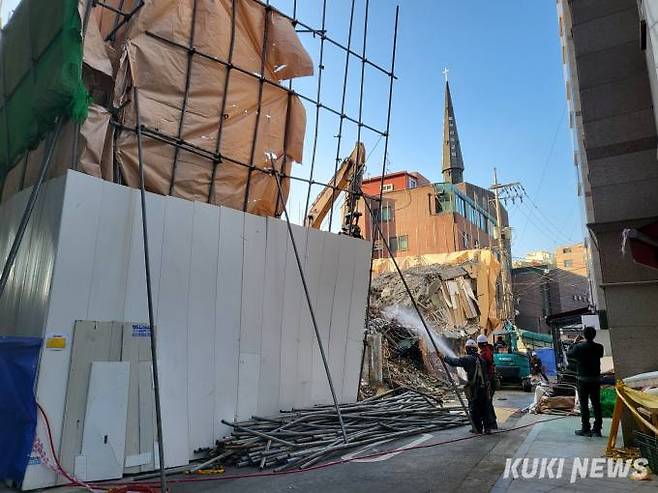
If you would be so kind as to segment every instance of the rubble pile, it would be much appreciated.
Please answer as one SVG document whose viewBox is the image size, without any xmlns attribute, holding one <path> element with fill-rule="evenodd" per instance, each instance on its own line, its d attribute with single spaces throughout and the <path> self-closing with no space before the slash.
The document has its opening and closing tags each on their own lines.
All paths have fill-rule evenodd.
<svg viewBox="0 0 658 493">
<path fill-rule="evenodd" d="M 479 319 L 480 315 L 476 296 L 473 289 L 474 262 L 470 261 L 457 266 L 436 264 L 425 266 L 412 267 L 404 271 L 405 279 L 427 323 L 438 329 L 441 334 L 451 337 L 471 336 L 480 332 Z M 371 291 L 371 305 L 375 312 L 383 312 L 388 308 L 397 306 L 412 309 L 412 304 L 403 282 L 396 272 L 382 274 L 373 279 Z"/>
<path fill-rule="evenodd" d="M 440 400 L 446 398 L 446 393 L 450 393 L 448 380 L 441 364 L 435 357 L 427 358 L 431 353 L 428 349 L 424 339 L 412 328 L 406 328 L 395 319 L 388 320 L 382 316 L 373 316 L 373 310 L 368 325 L 368 331 L 382 333 L 383 343 L 383 381 L 389 388 L 394 389 L 403 387 L 418 390 Z M 378 390 L 363 380 L 361 385 L 360 392 L 361 397 L 370 397 L 376 394 Z"/>
<path fill-rule="evenodd" d="M 370 307 L 367 333 L 378 333 L 382 335 L 383 379 L 385 385 L 393 389 L 401 387 L 416 389 L 441 400 L 455 399 L 445 370 L 415 310 L 400 276 L 395 272 L 382 274 L 373 279 L 370 295 Z M 404 277 L 428 326 L 433 333 L 434 340 L 444 351 L 459 353 L 464 340 L 480 332 L 480 315 L 473 287 L 474 262 L 466 262 L 458 266 L 437 264 L 412 267 L 404 270 Z M 359 390 L 361 398 L 373 396 L 382 389 L 374 388 L 368 383 L 368 369 L 367 368 Z"/>
</svg>

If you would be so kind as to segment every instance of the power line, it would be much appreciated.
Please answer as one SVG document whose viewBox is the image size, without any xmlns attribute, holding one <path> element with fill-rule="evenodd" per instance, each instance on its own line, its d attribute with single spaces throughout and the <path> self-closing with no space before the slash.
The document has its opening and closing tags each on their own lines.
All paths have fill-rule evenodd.
<svg viewBox="0 0 658 493">
<path fill-rule="evenodd" d="M 553 227 L 558 234 L 562 236 L 569 241 L 572 242 L 573 240 L 572 238 L 567 236 L 563 233 L 562 229 L 555 225 L 552 221 L 537 205 L 534 201 L 527 193 L 524 188 L 523 190 L 525 196 L 528 200 L 532 206 L 538 213 L 549 225 Z"/>
<path fill-rule="evenodd" d="M 548 166 L 552 158 L 555 147 L 557 142 L 557 138 L 560 130 L 562 126 L 567 109 L 567 106 L 565 105 L 558 124 L 555 130 L 550 148 L 546 159 L 543 166 L 539 182 L 534 195 L 538 196 L 539 193 L 543 184 Z M 528 224 L 527 220 L 522 231 L 521 237 L 525 234 Z"/>
</svg>

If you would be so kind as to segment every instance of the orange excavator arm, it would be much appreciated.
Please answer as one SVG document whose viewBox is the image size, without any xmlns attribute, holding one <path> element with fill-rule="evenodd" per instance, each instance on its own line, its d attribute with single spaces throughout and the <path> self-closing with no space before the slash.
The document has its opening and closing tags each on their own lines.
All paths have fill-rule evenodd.
<svg viewBox="0 0 658 493">
<path fill-rule="evenodd" d="M 305 225 L 315 229 L 319 229 L 323 221 L 342 192 L 351 183 L 350 190 L 359 190 L 361 185 L 362 176 L 365 163 L 365 146 L 361 143 L 357 143 L 350 156 L 343 160 L 336 173 L 329 183 L 318 195 L 312 204 L 310 211 L 305 221 Z"/>
</svg>

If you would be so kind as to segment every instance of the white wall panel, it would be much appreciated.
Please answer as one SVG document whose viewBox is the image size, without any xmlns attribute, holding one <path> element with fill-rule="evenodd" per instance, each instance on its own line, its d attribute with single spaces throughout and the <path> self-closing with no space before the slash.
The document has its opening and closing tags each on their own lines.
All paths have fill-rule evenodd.
<svg viewBox="0 0 658 493">
<path fill-rule="evenodd" d="M 316 292 L 314 298 L 315 302 L 313 306 L 323 347 L 328 361 L 329 359 L 329 349 L 332 329 L 331 325 L 336 283 L 338 271 L 338 258 L 340 254 L 340 239 L 338 235 L 324 235 L 323 250 L 320 260 L 320 274 Z M 314 335 L 312 353 L 313 357 L 311 401 L 315 403 L 329 403 L 333 402 L 325 368 L 322 359 L 316 337 Z M 341 381 L 335 381 L 332 373 L 332 379 L 338 397 L 342 386 Z M 313 262 L 315 258 L 309 258 L 308 262 Z"/>
<path fill-rule="evenodd" d="M 172 467 L 186 464 L 189 459 L 188 422 L 188 346 L 189 286 L 192 244 L 192 231 L 194 203 L 180 199 L 171 198 L 166 201 L 162 254 L 160 269 L 160 289 L 156 299 L 157 354 L 161 379 L 161 393 L 165 466 Z"/>
<path fill-rule="evenodd" d="M 342 236 L 335 237 L 339 244 L 339 250 L 336 282 L 334 291 L 331 318 L 331 330 L 328 347 L 328 355 L 330 369 L 336 390 L 341 402 L 349 402 L 355 399 L 349 392 L 345 393 L 343 387 L 345 356 L 350 317 L 350 309 L 353 295 L 352 284 L 354 276 L 355 262 L 357 258 L 357 249 L 353 247 L 352 240 Z"/>
<path fill-rule="evenodd" d="M 158 357 L 161 373 L 166 466 L 186 464 L 195 449 L 210 445 L 230 430 L 219 421 L 273 413 L 280 409 L 330 401 L 330 394 L 286 223 L 273 218 L 267 219 L 224 208 L 147 193 L 147 204 L 152 284 L 159 338 Z M 38 252 L 34 260 L 22 261 L 22 276 L 17 293 L 29 300 L 40 299 L 49 316 L 44 327 L 39 327 L 39 315 L 24 314 L 23 304 L 0 305 L 0 321 L 8 321 L 14 331 L 18 312 L 37 333 L 56 332 L 70 336 L 75 320 L 148 322 L 139 192 L 71 171 L 65 179 L 50 181 L 46 204 L 36 215 L 43 218 L 28 241 Z M 370 250 L 369 243 L 292 225 L 293 231 L 337 392 L 343 402 L 355 399 L 361 353 Z M 44 351 L 37 391 L 50 416 L 56 441 L 61 431 L 71 344 L 63 351 Z M 148 450 L 153 438 L 153 409 L 149 399 L 150 363 L 140 354 L 132 385 L 139 385 L 139 451 Z M 20 194 L 0 207 L 0 254 L 4 253 L 26 196 Z M 44 467 L 29 466 L 25 488 L 54 485 L 54 475 Z M 137 440 L 130 440 L 131 455 L 137 451 Z M 39 423 L 39 436 L 45 440 L 43 426 Z M 35 233 L 47 236 L 43 243 Z"/>
<path fill-rule="evenodd" d="M 258 406 L 258 399 L 257 390 L 259 386 L 263 311 L 265 270 L 266 234 L 266 219 L 262 217 L 244 214 L 244 231 L 242 279 L 242 309 L 240 339 L 240 363 L 238 373 L 238 394 L 237 415 L 238 419 L 247 419 L 257 412 Z"/>
<path fill-rule="evenodd" d="M 265 256 L 264 298 L 262 306 L 262 317 L 260 374 L 257 411 L 259 415 L 268 415 L 275 414 L 279 409 L 279 403 L 281 372 L 282 327 L 284 303 L 286 293 L 282 290 L 286 280 L 287 248 L 288 233 L 285 222 L 272 218 L 267 218 L 267 240 Z"/>
<path fill-rule="evenodd" d="M 343 396 L 348 401 L 356 400 L 360 375 L 360 369 L 363 346 L 363 338 L 369 278 L 369 261 L 372 245 L 368 242 L 359 240 L 352 244 L 357 252 L 352 285 L 353 294 L 350 306 L 350 314 L 345 355 L 343 386 Z"/>
<path fill-rule="evenodd" d="M 129 216 L 125 218 L 127 227 L 131 228 L 130 250 L 128 258 L 123 260 L 128 263 L 124 312 L 122 320 L 135 322 L 139 321 L 148 322 L 146 283 L 140 198 L 137 191 L 131 190 Z M 146 206 L 149 242 L 149 252 L 153 299 L 155 304 L 158 298 L 159 293 L 164 227 L 165 207 L 167 202 L 165 198 L 154 194 L 147 194 Z"/>
<path fill-rule="evenodd" d="M 214 364 L 215 390 L 214 423 L 215 437 L 222 437 L 231 430 L 221 423 L 221 419 L 230 420 L 235 419 L 237 408 L 239 351 L 241 319 L 243 246 L 244 222 L 243 214 L 232 209 L 222 208 L 219 215 L 220 220 L 219 255 L 217 275 L 217 287 Z"/>
<path fill-rule="evenodd" d="M 82 480 L 90 481 L 122 478 L 124 464 L 130 364 L 126 362 L 92 362 L 82 444 L 83 470 L 74 472 L 80 475 Z"/>
<path fill-rule="evenodd" d="M 298 376 L 298 367 L 297 363 L 298 351 L 298 334 L 302 309 L 307 310 L 301 279 L 292 244 L 288 234 L 286 242 L 286 254 L 285 283 L 283 287 L 283 309 L 281 333 L 281 359 L 279 405 L 280 410 L 288 410 L 296 404 L 296 395 Z M 295 241 L 302 265 L 306 258 L 307 235 L 304 228 L 293 225 L 292 228 Z"/>
<path fill-rule="evenodd" d="M 102 187 L 101 200 L 99 211 L 99 223 L 103 226 L 98 228 L 95 238 L 94 255 L 95 261 L 92 266 L 92 273 L 93 279 L 89 298 L 88 319 L 106 321 L 119 319 L 118 315 L 122 313 L 125 302 L 128 271 L 128 261 L 133 233 L 134 223 L 129 220 L 134 205 L 130 199 L 133 195 L 132 190 L 126 187 Z"/>
<path fill-rule="evenodd" d="M 100 180 L 88 180 L 84 175 L 76 173 L 66 175 L 65 192 L 62 208 L 59 238 L 51 285 L 49 306 L 45 330 L 48 334 L 53 332 L 67 336 L 67 347 L 63 350 L 43 350 L 39 366 L 48 370 L 39 372 L 36 394 L 38 400 L 48 412 L 56 448 L 59 449 L 63 423 L 63 419 L 73 326 L 76 320 L 86 320 L 89 296 L 91 288 L 93 266 L 95 261 L 94 254 L 102 189 Z M 51 485 L 55 480 L 54 472 L 43 466 L 27 469 L 24 485 L 26 489 Z M 42 442 L 47 443 L 45 428 L 41 420 L 37 426 L 38 436 L 43 437 Z"/>
<path fill-rule="evenodd" d="M 299 407 L 306 405 L 312 401 L 313 369 L 313 360 L 317 352 L 317 344 L 307 300 L 304 295 L 300 304 L 300 321 L 297 338 L 298 342 L 297 351 L 297 377 L 295 405 Z M 315 309 L 319 300 L 319 289 L 324 241 L 326 234 L 318 230 L 312 229 L 307 229 L 302 232 L 307 235 L 307 247 L 304 262 L 304 273 L 312 305 Z"/>
<path fill-rule="evenodd" d="M 188 299 L 189 308 L 188 317 L 188 394 L 190 454 L 197 448 L 212 446 L 214 442 L 214 424 L 215 384 L 214 372 L 215 354 L 215 337 L 216 313 L 219 230 L 220 226 L 217 207 L 197 202 L 194 206 L 193 229 L 191 244 L 191 263 Z"/>
</svg>

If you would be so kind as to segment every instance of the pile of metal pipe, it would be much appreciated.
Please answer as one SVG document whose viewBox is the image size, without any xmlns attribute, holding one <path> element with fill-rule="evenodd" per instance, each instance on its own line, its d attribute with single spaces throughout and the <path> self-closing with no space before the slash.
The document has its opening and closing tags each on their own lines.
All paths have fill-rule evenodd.
<svg viewBox="0 0 658 493">
<path fill-rule="evenodd" d="M 305 469 L 348 449 L 375 443 L 394 440 L 422 433 L 461 426 L 468 424 L 468 418 L 457 403 L 446 405 L 432 396 L 410 389 L 398 389 L 355 403 L 340 405 L 347 436 L 347 444 L 344 439 L 334 406 L 328 405 L 291 410 L 274 417 L 263 417 L 253 416 L 251 420 L 232 423 L 222 421 L 234 429 L 231 435 L 219 441 L 213 455 L 216 461 L 241 467 L 254 466 L 261 469 L 274 468 L 278 471 L 293 468 Z"/>
</svg>

